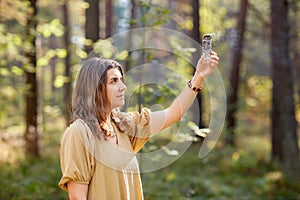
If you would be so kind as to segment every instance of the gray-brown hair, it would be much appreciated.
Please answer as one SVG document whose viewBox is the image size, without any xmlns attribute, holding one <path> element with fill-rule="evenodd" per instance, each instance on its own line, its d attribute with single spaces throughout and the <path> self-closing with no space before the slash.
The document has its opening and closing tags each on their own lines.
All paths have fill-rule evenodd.
<svg viewBox="0 0 300 200">
<path fill-rule="evenodd" d="M 106 132 L 104 125 L 107 115 L 108 108 L 106 92 L 106 86 L 107 70 L 114 68 L 118 68 L 123 76 L 123 71 L 119 63 L 113 60 L 101 58 L 93 58 L 84 62 L 78 74 L 74 90 L 73 91 L 71 117 L 72 117 L 71 122 L 75 121 L 77 119 L 81 119 L 85 121 L 90 128 L 93 133 L 100 137 L 99 133 L 102 131 Z"/>
</svg>

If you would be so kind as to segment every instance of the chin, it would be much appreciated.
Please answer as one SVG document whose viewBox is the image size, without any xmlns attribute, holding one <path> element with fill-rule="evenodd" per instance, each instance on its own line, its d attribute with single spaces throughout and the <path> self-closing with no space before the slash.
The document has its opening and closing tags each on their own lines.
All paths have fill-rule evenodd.
<svg viewBox="0 0 300 200">
<path fill-rule="evenodd" d="M 114 108 L 119 108 L 124 106 L 125 104 L 125 102 L 121 102 L 123 103 L 116 104 L 112 107 Z"/>
</svg>

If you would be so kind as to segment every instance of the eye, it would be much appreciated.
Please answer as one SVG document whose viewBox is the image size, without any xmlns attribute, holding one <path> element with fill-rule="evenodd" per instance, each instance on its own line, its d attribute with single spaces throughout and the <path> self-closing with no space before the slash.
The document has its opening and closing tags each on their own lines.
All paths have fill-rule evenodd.
<svg viewBox="0 0 300 200">
<path fill-rule="evenodd" d="M 118 78 L 113 78 L 110 80 L 112 81 L 110 82 L 114 84 L 118 82 Z"/>
</svg>

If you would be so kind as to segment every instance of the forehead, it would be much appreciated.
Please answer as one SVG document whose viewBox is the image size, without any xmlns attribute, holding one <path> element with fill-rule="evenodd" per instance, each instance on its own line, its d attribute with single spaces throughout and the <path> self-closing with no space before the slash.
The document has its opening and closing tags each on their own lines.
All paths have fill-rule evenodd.
<svg viewBox="0 0 300 200">
<path fill-rule="evenodd" d="M 122 77 L 122 75 L 118 68 L 112 68 L 108 70 L 107 71 L 107 78 L 109 79 L 111 77 Z"/>
</svg>

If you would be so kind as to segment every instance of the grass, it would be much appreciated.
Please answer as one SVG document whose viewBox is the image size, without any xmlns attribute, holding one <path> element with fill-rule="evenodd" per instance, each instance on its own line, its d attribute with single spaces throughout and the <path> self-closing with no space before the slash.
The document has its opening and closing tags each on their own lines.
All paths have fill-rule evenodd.
<svg viewBox="0 0 300 200">
<path fill-rule="evenodd" d="M 194 144 L 189 149 L 182 157 L 171 165 L 159 171 L 148 173 L 142 175 L 145 197 L 146 200 L 157 199 L 170 199 L 174 200 L 189 199 L 262 199 L 300 199 L 300 185 L 291 185 L 285 181 L 280 172 L 275 169 L 263 159 L 258 159 L 250 155 L 244 151 L 236 151 L 232 149 L 223 148 L 214 150 L 205 158 L 201 160 L 198 157 L 199 144 Z"/>
<path fill-rule="evenodd" d="M 168 200 L 195 199 L 199 200 L 204 199 L 261 199 L 268 200 L 295 199 L 300 199 L 300 185 L 290 183 L 286 181 L 278 170 L 269 164 L 269 157 L 270 145 L 269 139 L 266 135 L 259 136 L 252 134 L 248 135 L 239 136 L 239 148 L 235 149 L 225 148 L 220 141 L 211 153 L 203 159 L 198 159 L 198 152 L 200 148 L 200 143 L 195 143 L 174 163 L 160 170 L 149 173 L 142 174 L 142 178 L 145 200 Z M 22 147 L 22 135 L 21 128 L 15 127 L 1 131 L 0 174 L 0 199 L 20 199 L 24 200 L 38 199 L 45 200 L 49 199 L 54 200 L 67 199 L 67 194 L 57 187 L 61 174 L 59 163 L 59 142 L 64 126 L 64 120 L 56 120 L 52 121 L 48 120 L 44 128 L 45 132 L 41 134 L 41 154 L 40 158 L 25 158 Z"/>
<path fill-rule="evenodd" d="M 3 164 L 0 166 L 1 174 L 0 195 L 0 199 L 21 199 L 25 200 L 34 199 L 54 199 L 52 200 L 67 199 L 66 194 L 60 190 L 57 186 L 57 184 L 61 175 L 59 167 L 59 162 L 57 158 L 48 156 L 36 159 L 28 159 L 14 165 Z"/>
<path fill-rule="evenodd" d="M 56 122 L 50 121 L 45 125 L 45 132 L 41 133 L 40 138 L 40 158 L 30 158 L 25 156 L 23 150 L 23 137 L 22 133 L 23 127 L 17 127 L 13 126 L 5 130 L 0 131 L 1 135 L 0 145 L 1 147 L 0 157 L 2 158 L 0 161 L 0 200 L 30 200 L 34 199 L 47 200 L 49 199 L 54 200 L 67 199 L 67 194 L 58 188 L 57 185 L 61 175 L 59 160 L 59 141 L 64 125 L 64 120 L 57 120 Z"/>
</svg>

